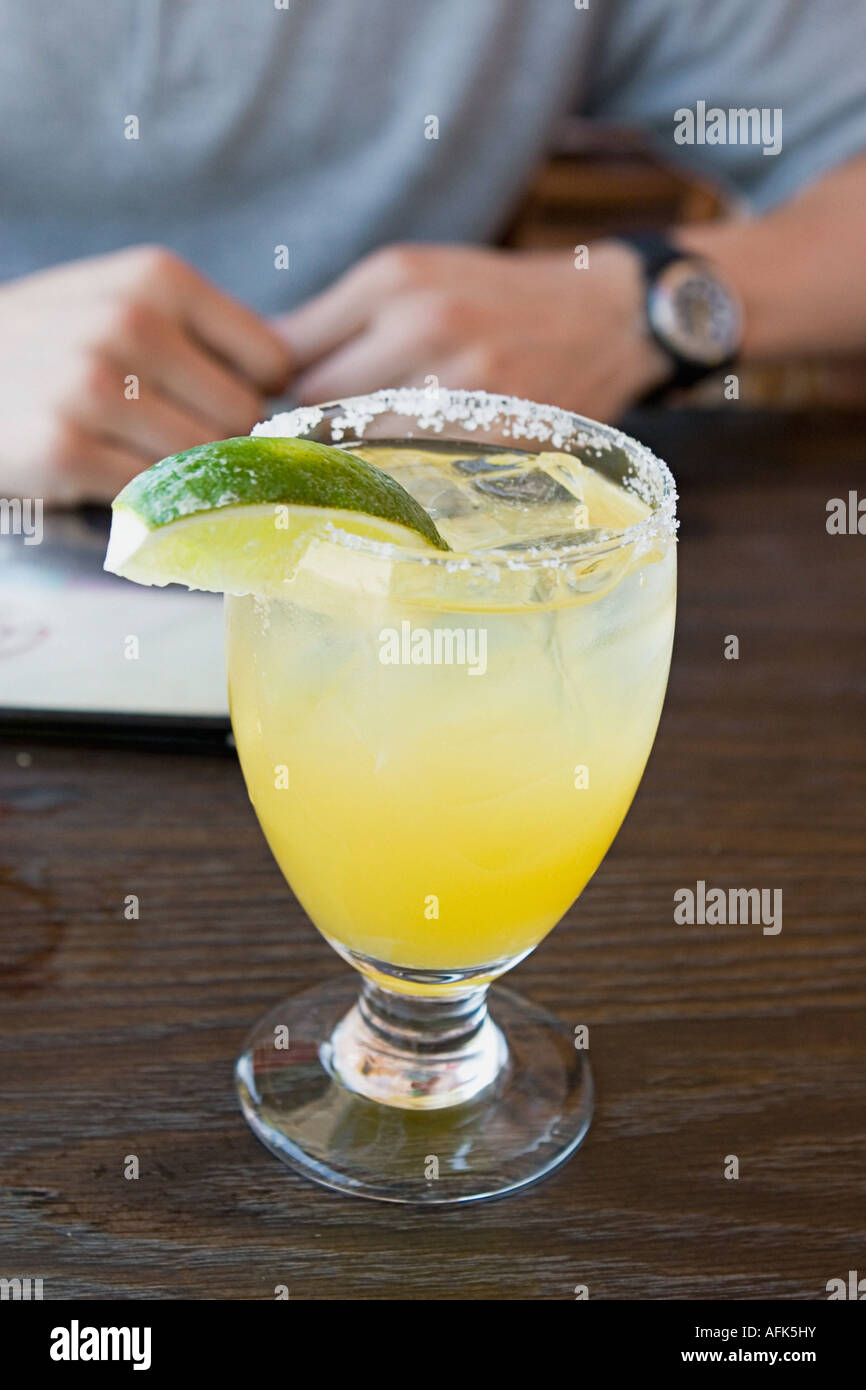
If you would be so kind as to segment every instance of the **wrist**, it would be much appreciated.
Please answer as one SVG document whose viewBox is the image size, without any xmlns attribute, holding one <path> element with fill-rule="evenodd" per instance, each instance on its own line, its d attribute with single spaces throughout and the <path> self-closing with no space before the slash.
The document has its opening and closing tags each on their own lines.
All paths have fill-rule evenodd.
<svg viewBox="0 0 866 1390">
<path fill-rule="evenodd" d="M 672 375 L 672 361 L 651 334 L 646 311 L 646 288 L 644 270 L 640 257 L 631 246 L 611 238 L 594 243 L 590 252 L 591 262 L 602 277 L 609 305 L 609 313 L 615 317 L 619 327 L 622 355 L 621 369 L 630 394 L 635 400 L 663 386 Z"/>
<path fill-rule="evenodd" d="M 706 256 L 691 254 L 664 232 L 646 231 L 619 236 L 620 243 L 635 256 L 642 270 L 646 330 L 661 350 L 670 365 L 669 377 L 663 385 L 672 389 L 685 389 L 731 366 L 740 354 L 743 342 L 743 308 L 739 295 L 721 270 Z M 664 394 L 663 390 L 654 392 L 653 396 Z"/>
</svg>

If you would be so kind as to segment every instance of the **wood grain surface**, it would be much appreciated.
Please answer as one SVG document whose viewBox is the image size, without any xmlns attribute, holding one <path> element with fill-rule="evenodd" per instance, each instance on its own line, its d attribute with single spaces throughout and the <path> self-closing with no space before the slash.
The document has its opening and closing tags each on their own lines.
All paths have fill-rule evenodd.
<svg viewBox="0 0 866 1390">
<path fill-rule="evenodd" d="M 268 1299 L 285 1283 L 293 1299 L 568 1299 L 585 1283 L 591 1299 L 825 1298 L 827 1280 L 866 1268 L 866 964 L 864 960 L 864 644 L 866 536 L 826 534 L 826 500 L 865 485 L 866 418 L 753 417 L 721 411 L 635 415 L 628 425 L 671 462 L 681 484 L 681 595 L 675 655 L 665 713 L 647 773 L 623 830 L 578 905 L 508 983 L 571 1022 L 587 1022 L 599 1104 L 585 1147 L 552 1177 L 508 1199 L 452 1209 L 402 1209 L 337 1195 L 288 1172 L 255 1141 L 235 1106 L 231 1065 L 249 1025 L 277 999 L 345 969 L 308 923 L 270 858 L 232 755 L 171 753 L 6 739 L 0 746 L 1 1275 L 43 1277 L 45 1298 Z M 702 879 L 712 886 L 782 888 L 784 929 L 775 937 L 754 926 L 675 925 L 673 893 Z M 124 920 L 124 895 L 140 896 L 140 920 Z M 123 1178 L 127 1154 L 139 1155 L 140 1179 Z M 739 636 L 739 661 L 724 659 L 724 638 Z M 724 1178 L 726 1155 L 739 1156 L 739 1180 Z"/>
</svg>

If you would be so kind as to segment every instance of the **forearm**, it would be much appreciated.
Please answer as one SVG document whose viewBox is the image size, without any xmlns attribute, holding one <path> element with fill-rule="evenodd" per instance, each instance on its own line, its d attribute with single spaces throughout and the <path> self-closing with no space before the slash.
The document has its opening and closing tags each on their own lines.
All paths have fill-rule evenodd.
<svg viewBox="0 0 866 1390">
<path fill-rule="evenodd" d="M 866 244 L 866 156 L 860 156 L 821 178 L 786 203 L 761 217 L 678 228 L 674 238 L 681 247 L 710 258 L 726 276 L 741 298 L 745 312 L 744 358 L 749 359 L 776 359 L 828 352 L 845 353 L 866 348 L 866 266 L 863 249 Z"/>
</svg>

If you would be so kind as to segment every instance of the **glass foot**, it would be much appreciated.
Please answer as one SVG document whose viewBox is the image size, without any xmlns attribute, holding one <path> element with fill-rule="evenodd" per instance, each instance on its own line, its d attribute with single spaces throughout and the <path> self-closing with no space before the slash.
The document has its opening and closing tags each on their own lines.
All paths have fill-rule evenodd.
<svg viewBox="0 0 866 1390">
<path fill-rule="evenodd" d="M 357 977 L 347 976 L 287 999 L 254 1027 L 236 1064 L 236 1082 L 242 1110 L 255 1135 L 283 1162 L 321 1184 L 370 1199 L 425 1204 L 461 1202 L 502 1195 L 541 1178 L 568 1157 L 585 1138 L 593 1111 L 593 1085 L 589 1064 L 564 1023 L 504 987 L 495 987 L 490 994 L 490 1015 L 476 998 L 456 1012 L 471 1020 L 472 1033 L 447 1056 L 444 1022 L 435 1041 L 416 1042 L 405 1066 L 395 1066 L 394 1032 L 382 1039 L 381 992 L 365 990 L 359 1002 Z M 406 1030 L 403 1020 L 388 1014 L 388 1027 Z M 431 1082 L 432 1076 L 451 1078 L 443 1087 Z"/>
</svg>

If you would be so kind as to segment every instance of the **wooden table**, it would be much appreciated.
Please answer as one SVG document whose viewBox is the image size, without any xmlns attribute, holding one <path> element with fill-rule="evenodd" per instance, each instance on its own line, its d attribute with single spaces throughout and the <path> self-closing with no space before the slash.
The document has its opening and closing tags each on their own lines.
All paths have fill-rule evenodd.
<svg viewBox="0 0 866 1390">
<path fill-rule="evenodd" d="M 0 749 L 0 902 L 2 906 L 2 1274 L 43 1276 L 45 1297 L 272 1299 L 279 1283 L 296 1299 L 571 1299 L 578 1283 L 595 1299 L 824 1298 L 827 1280 L 866 1267 L 863 879 L 865 536 L 826 534 L 826 501 L 862 484 L 866 419 L 748 418 L 733 410 L 634 418 L 629 425 L 671 461 L 682 487 L 681 602 L 674 666 L 660 733 L 643 784 L 620 836 L 577 908 L 515 975 L 513 985 L 567 1019 L 587 1022 L 600 1102 L 586 1146 L 556 1174 L 516 1197 L 454 1209 L 402 1209 L 340 1196 L 294 1176 L 258 1145 L 236 1109 L 230 1069 L 248 1026 L 277 998 L 343 970 L 292 899 L 263 842 L 233 757 L 6 741 Z M 710 886 L 783 889 L 783 931 L 773 937 L 756 926 L 675 925 L 673 893 L 701 879 Z M 124 920 L 124 897 L 140 896 L 140 920 Z M 123 1177 L 129 1154 L 140 1158 L 139 1180 Z M 739 660 L 722 654 L 729 634 L 739 637 Z M 724 1177 L 727 1155 L 739 1157 L 739 1179 Z"/>
</svg>

